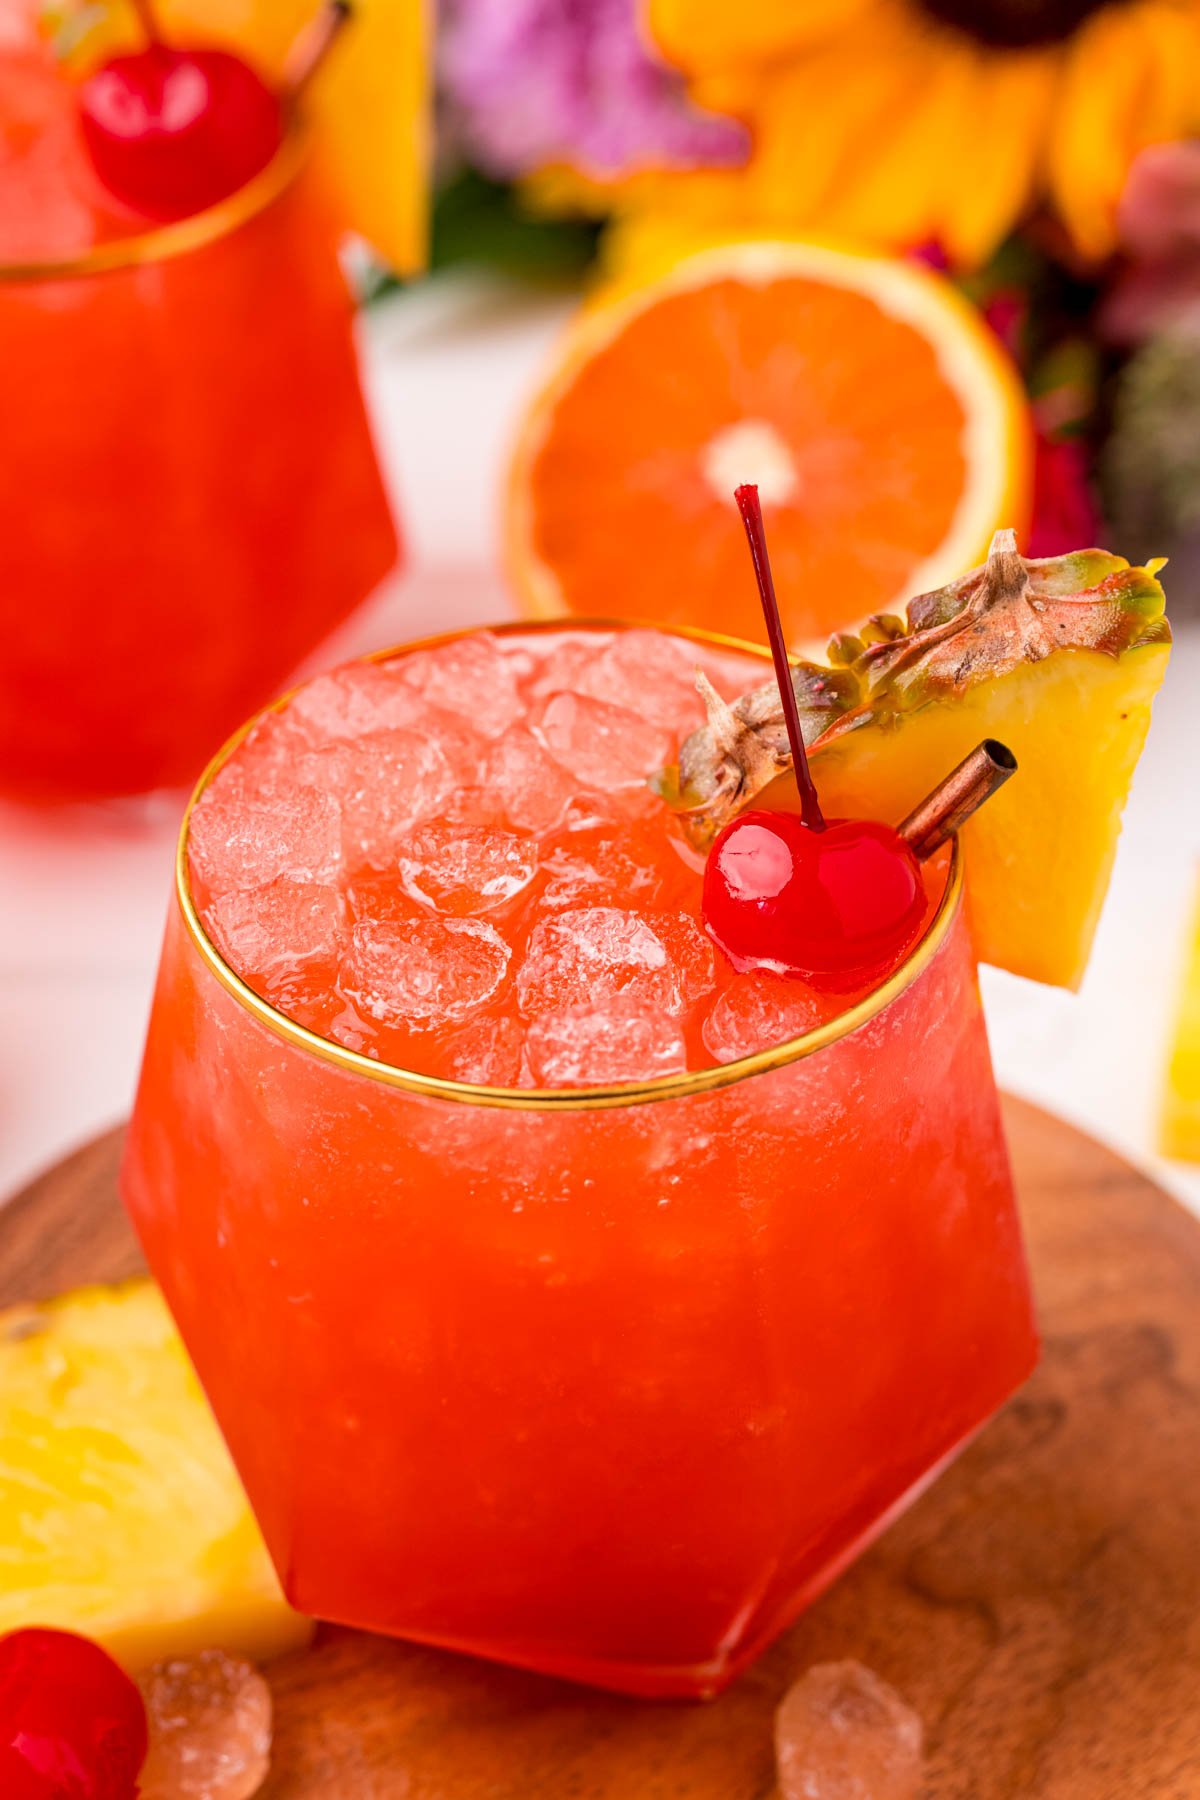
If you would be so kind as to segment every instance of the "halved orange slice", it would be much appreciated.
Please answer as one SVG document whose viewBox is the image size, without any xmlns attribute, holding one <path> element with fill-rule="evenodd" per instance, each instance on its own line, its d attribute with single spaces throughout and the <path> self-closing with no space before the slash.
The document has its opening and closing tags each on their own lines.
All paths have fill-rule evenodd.
<svg viewBox="0 0 1200 1800">
<path fill-rule="evenodd" d="M 1027 521 L 1030 473 L 1028 408 L 1017 373 L 986 324 L 948 282 L 919 266 L 802 241 L 729 242 L 686 257 L 652 280 L 627 281 L 602 291 L 575 323 L 524 420 L 511 470 L 506 534 L 508 567 L 519 598 L 531 612 L 615 615 L 761 636 L 761 616 L 732 489 L 741 481 L 759 484 L 784 620 L 792 641 L 899 606 L 910 594 L 937 586 L 983 558 L 993 530 Z"/>
</svg>

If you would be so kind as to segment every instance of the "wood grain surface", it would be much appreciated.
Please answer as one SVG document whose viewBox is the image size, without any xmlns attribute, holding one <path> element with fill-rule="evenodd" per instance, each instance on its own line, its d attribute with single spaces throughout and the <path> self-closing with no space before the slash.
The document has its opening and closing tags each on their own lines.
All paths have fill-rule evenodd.
<svg viewBox="0 0 1200 1800">
<path fill-rule="evenodd" d="M 1047 1346 L 1039 1373 L 933 1489 L 722 1699 L 704 1706 L 628 1702 L 444 1654 L 329 1628 L 312 1649 L 271 1666 L 278 1732 L 264 1800 L 761 1800 L 773 1795 L 771 1714 L 788 1681 L 814 1661 L 857 1656 L 895 1684 L 925 1718 L 931 1751 L 926 1800 L 1200 1800 L 1200 1225 L 1118 1158 L 1059 1122 L 1010 1100 L 1006 1112 Z M 120 1134 L 112 1134 L 68 1159 L 0 1213 L 0 1300 L 44 1297 L 85 1280 L 121 1277 L 140 1263 L 113 1187 Z"/>
</svg>

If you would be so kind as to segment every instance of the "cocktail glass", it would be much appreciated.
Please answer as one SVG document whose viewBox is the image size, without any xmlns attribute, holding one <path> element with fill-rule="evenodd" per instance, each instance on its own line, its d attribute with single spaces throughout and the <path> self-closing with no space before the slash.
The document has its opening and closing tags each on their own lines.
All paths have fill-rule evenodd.
<svg viewBox="0 0 1200 1800">
<path fill-rule="evenodd" d="M 203 930 L 189 891 L 186 826 L 123 1181 L 125 1200 L 228 1440 L 290 1600 L 317 1615 L 641 1695 L 704 1696 L 720 1689 L 919 1491 L 1028 1373 L 1037 1355 L 1028 1288 L 955 851 L 942 900 L 921 943 L 871 994 L 807 1036 L 725 1065 L 610 1089 L 508 1090 L 466 1086 L 384 1065 L 305 1031 L 239 981 Z"/>
<path fill-rule="evenodd" d="M 0 790 L 31 798 L 124 794 L 193 781 L 213 745 L 274 693 L 302 657 L 360 602 L 396 561 L 397 541 L 360 391 L 349 292 L 338 261 L 335 227 L 296 135 L 258 179 L 205 213 L 138 235 L 109 238 L 73 257 L 0 266 L 0 415 L 7 445 L 0 495 Z"/>
</svg>

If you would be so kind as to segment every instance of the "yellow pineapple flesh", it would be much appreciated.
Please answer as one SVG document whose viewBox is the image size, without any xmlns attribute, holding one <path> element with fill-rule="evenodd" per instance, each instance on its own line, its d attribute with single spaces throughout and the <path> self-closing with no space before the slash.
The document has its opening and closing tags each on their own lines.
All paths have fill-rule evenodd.
<svg viewBox="0 0 1200 1800">
<path fill-rule="evenodd" d="M 813 761 L 823 803 L 833 816 L 876 816 L 896 825 L 983 738 L 997 738 L 1016 754 L 1019 772 L 964 829 L 968 901 L 979 959 L 1044 983 L 1076 988 L 1083 976 L 1115 856 L 1124 805 L 1149 726 L 1151 701 L 1162 679 L 1165 648 L 1117 661 L 1091 651 L 1067 651 L 972 691 L 956 703 L 924 708 L 905 723 L 902 733 L 877 730 L 833 740 Z"/>
<path fill-rule="evenodd" d="M 71 1629 L 98 1640 L 127 1668 L 135 1671 L 164 1657 L 216 1646 L 261 1660 L 308 1641 L 312 1624 L 287 1607 L 221 1437 L 158 1290 L 147 1280 L 112 1288 L 88 1288 L 59 1300 L 0 1312 L 0 1634 L 34 1624 Z"/>
<path fill-rule="evenodd" d="M 896 824 L 983 738 L 999 739 L 1015 753 L 1019 773 L 964 827 L 968 900 L 979 959 L 1042 982 L 1075 989 L 1082 978 L 1113 864 L 1125 804 L 1171 645 L 1156 564 L 1142 570 L 1100 550 L 1029 562 L 1017 556 L 1011 533 L 998 533 L 989 562 L 943 589 L 911 602 L 907 619 L 877 619 L 861 634 L 842 634 L 830 643 L 830 663 L 799 662 L 793 676 L 813 772 L 827 816 L 872 817 Z M 770 683 L 727 708 L 709 692 L 709 724 L 682 745 L 678 769 L 665 774 L 661 789 L 681 810 L 688 837 L 703 848 L 730 817 L 751 804 L 794 809 L 798 803 L 777 689 Z"/>
<path fill-rule="evenodd" d="M 1161 1119 L 1161 1147 L 1166 1155 L 1200 1163 L 1200 888 L 1198 884 L 1187 960 L 1175 1021 L 1168 1061 Z"/>
</svg>

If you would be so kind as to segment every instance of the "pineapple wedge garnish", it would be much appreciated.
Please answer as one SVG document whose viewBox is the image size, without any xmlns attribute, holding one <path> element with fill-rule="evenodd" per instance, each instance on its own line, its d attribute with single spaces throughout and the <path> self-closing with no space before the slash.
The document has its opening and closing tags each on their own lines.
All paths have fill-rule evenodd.
<svg viewBox="0 0 1200 1800">
<path fill-rule="evenodd" d="M 1166 1155 L 1200 1163 L 1200 889 L 1198 885 L 1192 921 L 1188 956 L 1179 997 L 1167 1067 L 1160 1131 L 1161 1147 Z"/>
<path fill-rule="evenodd" d="M 999 532 L 987 563 L 909 605 L 906 620 L 888 616 L 831 640 L 828 663 L 797 662 L 793 677 L 815 778 L 827 816 L 872 817 L 896 824 L 983 738 L 999 738 L 1015 753 L 1020 772 L 964 828 L 971 918 L 979 959 L 1040 981 L 1074 989 L 1082 979 L 1114 858 L 1125 803 L 1170 652 L 1158 562 L 1141 569 L 1098 549 L 1037 561 L 1019 557 L 1012 532 Z M 685 831 L 695 846 L 705 848 L 728 818 L 751 804 L 796 808 L 797 799 L 777 689 L 772 681 L 726 706 L 708 689 L 709 723 L 683 743 L 677 768 L 663 772 L 659 790 L 682 812 Z"/>
<path fill-rule="evenodd" d="M 133 1671 L 164 1657 L 216 1646 L 261 1660 L 307 1641 L 312 1624 L 287 1607 L 227 1452 L 160 1295 L 149 1281 L 135 1281 L 116 1288 L 87 1288 L 57 1301 L 0 1312 L 0 1634 L 33 1624 L 72 1629 L 97 1640 Z"/>
</svg>

